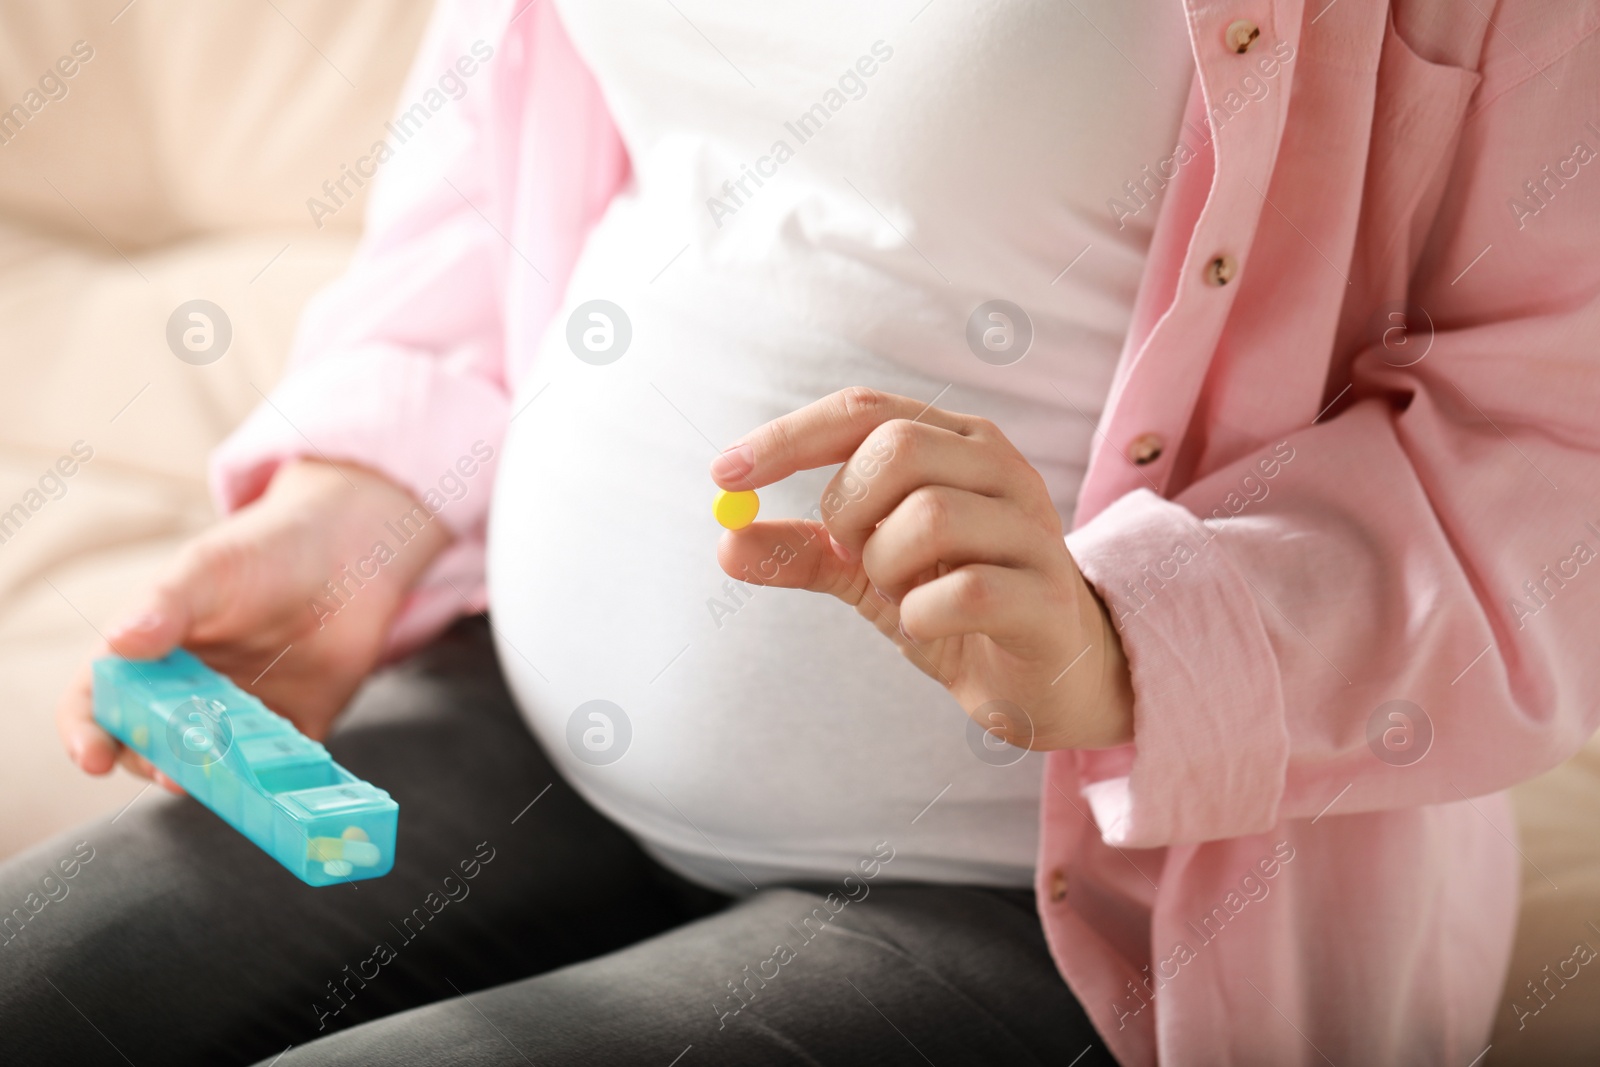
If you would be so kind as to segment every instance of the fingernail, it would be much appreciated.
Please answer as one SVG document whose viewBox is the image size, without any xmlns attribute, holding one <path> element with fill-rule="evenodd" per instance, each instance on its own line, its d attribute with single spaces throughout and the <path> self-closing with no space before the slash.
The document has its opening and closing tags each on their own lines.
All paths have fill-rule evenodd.
<svg viewBox="0 0 1600 1067">
<path fill-rule="evenodd" d="M 74 733 L 68 744 L 69 757 L 74 764 L 82 765 L 83 743 L 82 738 Z"/>
<path fill-rule="evenodd" d="M 903 619 L 896 623 L 898 631 L 904 640 L 910 643 L 915 643 L 914 640 L 905 629 Z"/>
<path fill-rule="evenodd" d="M 135 632 L 148 632 L 159 628 L 163 620 L 159 613 L 152 610 L 146 610 L 126 620 L 114 627 L 113 632 L 120 634 Z"/>
<path fill-rule="evenodd" d="M 845 562 L 852 562 L 854 557 L 850 549 L 835 539 L 830 532 L 829 537 L 830 546 L 835 555 L 841 560 Z"/>
<path fill-rule="evenodd" d="M 754 470 L 754 456 L 752 447 L 747 444 L 739 444 L 725 450 L 712 462 L 711 471 L 715 478 L 725 481 L 747 477 Z"/>
</svg>

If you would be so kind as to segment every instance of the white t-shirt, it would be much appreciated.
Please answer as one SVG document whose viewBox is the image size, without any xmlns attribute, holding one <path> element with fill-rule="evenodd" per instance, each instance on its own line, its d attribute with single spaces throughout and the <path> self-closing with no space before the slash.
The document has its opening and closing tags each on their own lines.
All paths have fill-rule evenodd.
<svg viewBox="0 0 1600 1067">
<path fill-rule="evenodd" d="M 781 879 L 833 879 L 883 840 L 896 850 L 887 877 L 1023 887 L 1033 878 L 1042 756 L 989 745 L 956 702 L 845 605 L 822 595 L 732 583 L 717 566 L 708 461 L 746 430 L 846 385 L 869 385 L 993 419 L 1040 471 L 1068 522 L 1129 317 L 1159 203 L 1121 220 L 1108 203 L 1174 150 L 1193 67 L 1179 2 L 949 2 L 558 0 L 562 18 L 602 86 L 632 157 L 635 175 L 588 240 L 560 312 L 514 405 L 490 522 L 490 596 L 503 662 L 518 703 L 553 758 L 589 800 L 686 876 L 737 893 Z M 762 490 L 762 516 L 800 516 L 812 509 L 831 471 L 817 471 Z M 628 347 L 610 363 L 584 347 L 589 345 Z"/>
</svg>

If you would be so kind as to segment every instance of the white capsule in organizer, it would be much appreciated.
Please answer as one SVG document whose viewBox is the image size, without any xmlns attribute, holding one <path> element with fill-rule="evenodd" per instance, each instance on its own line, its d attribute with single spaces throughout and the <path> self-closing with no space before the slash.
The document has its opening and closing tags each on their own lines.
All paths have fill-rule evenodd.
<svg viewBox="0 0 1600 1067">
<path fill-rule="evenodd" d="M 370 842 L 352 838 L 314 837 L 308 841 L 308 855 L 311 859 L 326 862 L 345 862 L 355 866 L 370 867 L 379 864 L 380 854 L 378 846 Z"/>
<path fill-rule="evenodd" d="M 357 866 L 370 867 L 379 864 L 380 854 L 378 846 L 369 842 L 346 840 L 344 844 L 343 859 Z"/>
<path fill-rule="evenodd" d="M 326 874 L 333 877 L 344 877 L 350 875 L 354 869 L 352 863 L 344 860 L 329 860 L 322 865 Z"/>
</svg>

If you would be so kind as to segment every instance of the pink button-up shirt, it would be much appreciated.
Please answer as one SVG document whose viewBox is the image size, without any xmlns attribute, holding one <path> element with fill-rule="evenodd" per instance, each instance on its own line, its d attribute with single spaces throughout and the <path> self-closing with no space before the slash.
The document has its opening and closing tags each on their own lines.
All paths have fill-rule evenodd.
<svg viewBox="0 0 1600 1067">
<path fill-rule="evenodd" d="M 1037 885 L 1043 925 L 1061 971 L 1122 1063 L 1468 1064 L 1483 1050 L 1509 958 L 1520 861 L 1503 791 L 1575 753 L 1600 720 L 1600 461 L 1600 4 L 1537 0 L 1184 0 L 1198 71 L 1179 150 L 1125 191 L 1125 210 L 1161 209 L 1135 315 L 1068 545 L 1113 612 L 1134 674 L 1136 741 L 1115 751 L 1051 754 L 1047 767 Z M 588 232 L 629 175 L 628 160 L 595 84 L 547 3 L 446 1 L 422 50 L 400 109 L 443 130 L 450 152 L 408 150 L 396 129 L 362 174 L 384 169 L 355 265 L 306 312 L 292 373 L 214 458 L 214 489 L 229 509 L 255 498 L 279 462 L 308 453 L 365 463 L 432 501 L 459 538 L 415 592 L 390 642 L 405 649 L 482 601 L 482 536 L 493 470 L 451 477 L 477 441 L 497 450 L 511 404 Z M 459 103 L 428 92 L 452 69 L 469 85 Z"/>
</svg>

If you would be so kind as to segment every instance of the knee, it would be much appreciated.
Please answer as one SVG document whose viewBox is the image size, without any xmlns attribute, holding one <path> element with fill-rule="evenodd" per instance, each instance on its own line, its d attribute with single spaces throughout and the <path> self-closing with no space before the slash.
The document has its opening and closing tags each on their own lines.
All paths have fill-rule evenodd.
<svg viewBox="0 0 1600 1067">
<path fill-rule="evenodd" d="M 36 852 L 17 858 L 0 869 L 0 952 L 8 953 L 23 942 L 40 940 L 37 934 L 63 907 L 74 889 L 75 881 L 86 866 L 94 860 L 97 851 L 87 840 L 78 840 L 55 859 L 46 861 Z"/>
</svg>

